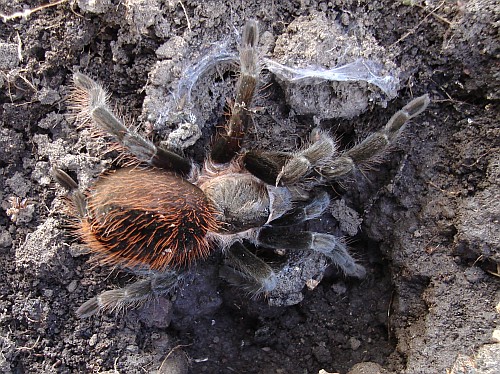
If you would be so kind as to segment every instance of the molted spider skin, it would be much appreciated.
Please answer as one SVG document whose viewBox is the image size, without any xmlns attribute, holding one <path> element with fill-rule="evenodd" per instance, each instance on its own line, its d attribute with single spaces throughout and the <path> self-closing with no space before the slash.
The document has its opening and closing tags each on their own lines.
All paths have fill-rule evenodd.
<svg viewBox="0 0 500 374">
<path fill-rule="evenodd" d="M 211 249 L 219 248 L 225 253 L 225 264 L 220 273 L 223 278 L 253 295 L 272 292 L 278 285 L 277 275 L 271 267 L 245 247 L 246 241 L 263 248 L 311 251 L 324 255 L 348 276 L 363 278 L 367 271 L 353 259 L 342 240 L 330 234 L 299 230 L 289 227 L 321 216 L 329 206 L 330 198 L 326 192 L 319 190 L 321 185 L 345 175 L 384 152 L 401 131 L 406 122 L 424 110 L 430 102 L 427 95 L 416 98 L 395 114 L 383 129 L 375 133 L 348 151 L 339 153 L 332 137 L 324 131 L 314 130 L 307 144 L 298 152 L 283 152 L 251 150 L 238 156 L 250 115 L 248 109 L 259 81 L 260 65 L 257 47 L 258 37 L 257 22 L 251 21 L 245 25 L 240 52 L 241 72 L 237 86 L 236 100 L 225 133 L 220 135 L 205 166 L 201 170 L 184 157 L 158 147 L 126 127 L 110 109 L 107 103 L 108 95 L 99 84 L 81 73 L 74 73 L 73 109 L 77 120 L 113 138 L 120 148 L 134 158 L 136 165 L 105 174 L 85 193 L 78 190 L 76 182 L 59 168 L 53 168 L 53 176 L 69 193 L 79 237 L 96 255 L 101 262 L 140 271 L 149 270 L 148 277 L 118 290 L 107 291 L 83 304 L 77 311 L 78 316 L 87 317 L 101 311 L 118 310 L 140 305 L 153 297 L 172 291 L 190 263 L 208 255 Z"/>
</svg>

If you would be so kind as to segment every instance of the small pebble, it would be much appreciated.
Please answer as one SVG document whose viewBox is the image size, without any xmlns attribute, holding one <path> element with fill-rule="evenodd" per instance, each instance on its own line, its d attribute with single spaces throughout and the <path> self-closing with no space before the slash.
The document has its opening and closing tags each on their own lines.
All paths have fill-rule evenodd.
<svg viewBox="0 0 500 374">
<path fill-rule="evenodd" d="M 72 293 L 73 292 L 76 290 L 77 284 L 77 280 L 72 280 L 70 284 L 67 287 L 68 292 Z"/>
<path fill-rule="evenodd" d="M 89 346 L 91 346 L 92 347 L 96 345 L 98 338 L 97 334 L 93 334 L 89 340 Z"/>
<path fill-rule="evenodd" d="M 361 341 L 353 337 L 352 336 L 349 340 L 349 343 L 352 350 L 357 350 L 361 345 Z"/>
</svg>

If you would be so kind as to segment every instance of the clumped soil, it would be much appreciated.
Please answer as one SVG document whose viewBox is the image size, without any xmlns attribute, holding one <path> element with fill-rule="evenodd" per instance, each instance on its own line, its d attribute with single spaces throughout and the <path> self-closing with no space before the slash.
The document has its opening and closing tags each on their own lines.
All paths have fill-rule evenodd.
<svg viewBox="0 0 500 374">
<path fill-rule="evenodd" d="M 332 372 L 367 373 L 494 372 L 500 366 L 498 336 L 499 271 L 500 256 L 499 195 L 500 167 L 498 1 L 347 1 L 255 2 L 247 3 L 144 0 L 69 1 L 36 11 L 26 18 L 7 15 L 44 4 L 40 1 L 2 1 L 0 7 L 4 22 L 0 24 L 0 369 L 3 373 L 80 373 L 84 372 L 163 373 L 305 373 Z M 179 123 L 163 119 L 185 70 L 216 50 L 234 52 L 243 23 L 252 17 L 260 22 L 262 53 L 274 60 L 295 67 L 330 68 L 363 58 L 375 61 L 389 74 L 400 79 L 395 99 L 369 84 L 328 82 L 288 83 L 266 72 L 245 147 L 290 150 L 298 148 L 316 125 L 333 133 L 345 149 L 383 126 L 392 115 L 414 97 L 428 93 L 433 101 L 427 110 L 409 124 L 389 154 L 369 170 L 324 188 L 336 202 L 323 218 L 307 224 L 308 229 L 348 236 L 351 250 L 369 272 L 363 281 L 343 277 L 333 266 L 317 272 L 320 284 L 293 290 L 296 305 L 269 306 L 265 299 L 252 300 L 219 278 L 220 252 L 195 266 L 177 293 L 121 315 L 107 314 L 79 320 L 74 311 L 92 296 L 135 280 L 134 274 L 91 263 L 84 247 L 68 235 L 64 211 L 64 192 L 51 181 L 50 167 L 64 167 L 85 189 L 105 169 L 118 167 L 114 154 L 106 153 L 106 141 L 91 136 L 89 129 L 77 129 L 68 114 L 67 97 L 73 72 L 80 71 L 100 80 L 108 88 L 119 111 L 131 126 L 158 142 L 166 140 Z M 193 84 L 191 109 L 201 130 L 194 145 L 184 143 L 186 155 L 199 163 L 205 158 L 237 79 L 234 65 L 221 63 L 211 67 Z"/>
</svg>

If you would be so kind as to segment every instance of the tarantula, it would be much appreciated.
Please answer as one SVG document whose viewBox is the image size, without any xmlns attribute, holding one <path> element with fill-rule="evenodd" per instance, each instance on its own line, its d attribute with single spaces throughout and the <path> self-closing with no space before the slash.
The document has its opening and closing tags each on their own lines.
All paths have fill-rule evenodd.
<svg viewBox="0 0 500 374">
<path fill-rule="evenodd" d="M 314 192 L 316 187 L 350 173 L 360 165 L 379 155 L 394 141 L 407 121 L 425 110 L 429 103 L 428 95 L 416 98 L 395 114 L 383 128 L 347 151 L 339 154 L 334 140 L 327 132 L 314 129 L 306 146 L 296 152 L 242 150 L 242 141 L 251 118 L 250 109 L 261 71 L 257 22 L 249 21 L 244 27 L 240 49 L 240 73 L 228 123 L 213 145 L 209 158 L 201 168 L 194 165 L 188 159 L 171 151 L 160 148 L 126 127 L 108 107 L 108 96 L 103 87 L 84 74 L 75 73 L 73 77 L 74 87 L 72 98 L 77 117 L 112 137 L 122 149 L 136 160 L 135 166 L 125 167 L 101 176 L 88 192 L 81 192 L 73 179 L 61 169 L 53 168 L 54 178 L 68 190 L 79 237 L 102 262 L 132 269 L 150 269 L 148 277 L 123 288 L 104 292 L 83 304 L 77 311 L 78 316 L 86 317 L 103 310 L 119 309 L 142 303 L 154 295 L 165 294 L 175 286 L 184 269 L 196 260 L 207 256 L 213 248 L 220 247 L 226 256 L 226 265 L 221 273 L 226 280 L 254 294 L 270 293 L 278 284 L 274 269 L 247 248 L 248 242 L 264 248 L 315 251 L 324 255 L 348 276 L 360 278 L 365 276 L 366 270 L 352 258 L 342 240 L 330 234 L 300 230 L 291 226 L 319 217 L 330 204 L 327 192 Z"/>
</svg>

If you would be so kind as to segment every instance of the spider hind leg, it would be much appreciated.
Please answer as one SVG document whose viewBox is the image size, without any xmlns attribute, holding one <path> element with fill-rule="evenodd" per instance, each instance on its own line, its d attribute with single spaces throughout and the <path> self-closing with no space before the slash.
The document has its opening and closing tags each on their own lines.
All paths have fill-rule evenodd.
<svg viewBox="0 0 500 374">
<path fill-rule="evenodd" d="M 147 302 L 156 297 L 168 294 L 177 285 L 179 277 L 177 271 L 166 271 L 168 272 L 155 273 L 147 278 L 139 280 L 125 287 L 106 291 L 82 304 L 77 310 L 77 315 L 81 318 L 86 318 L 101 312 L 115 311 L 118 312 L 143 305 Z"/>
<path fill-rule="evenodd" d="M 243 157 L 243 163 L 248 171 L 266 183 L 271 185 L 282 186 L 291 186 L 305 181 L 308 176 L 312 174 L 317 167 L 324 165 L 330 160 L 336 156 L 337 148 L 334 139 L 325 132 L 315 128 L 311 134 L 309 142 L 298 152 L 254 151 L 247 152 Z"/>
</svg>

